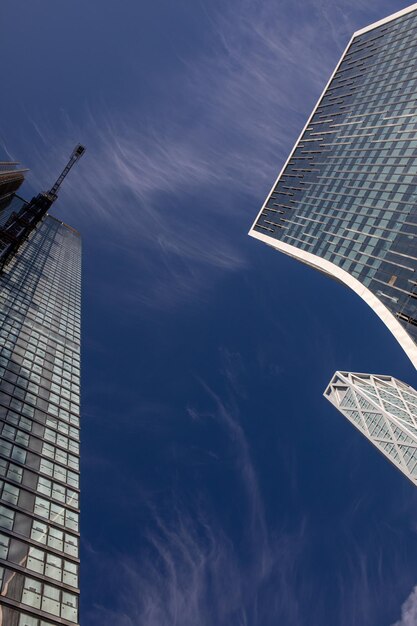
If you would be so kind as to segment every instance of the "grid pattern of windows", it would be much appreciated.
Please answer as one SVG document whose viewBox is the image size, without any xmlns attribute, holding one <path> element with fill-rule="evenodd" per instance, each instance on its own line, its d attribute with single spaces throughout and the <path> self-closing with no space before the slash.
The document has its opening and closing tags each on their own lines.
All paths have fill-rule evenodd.
<svg viewBox="0 0 417 626">
<path fill-rule="evenodd" d="M 0 609 L 7 623 L 14 626 L 48 626 L 78 624 L 79 511 L 79 448 L 81 243 L 77 232 L 48 215 L 22 246 L 0 276 L 0 564 L 1 568 Z"/>
<path fill-rule="evenodd" d="M 417 78 L 415 70 L 417 59 L 417 11 L 414 10 L 354 37 L 269 197 L 254 227 L 255 231 L 329 261 L 352 275 L 370 290 L 400 322 L 411 337 L 417 341 Z"/>
</svg>

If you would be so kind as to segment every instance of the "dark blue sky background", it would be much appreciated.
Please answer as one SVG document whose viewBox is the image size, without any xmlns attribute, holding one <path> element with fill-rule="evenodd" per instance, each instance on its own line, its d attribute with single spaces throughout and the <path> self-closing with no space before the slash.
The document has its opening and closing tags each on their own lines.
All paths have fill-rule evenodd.
<svg viewBox="0 0 417 626">
<path fill-rule="evenodd" d="M 27 196 L 51 184 L 78 140 L 86 144 L 88 152 L 66 182 L 53 213 L 81 231 L 84 244 L 82 491 L 82 626 L 411 626 L 417 624 L 417 491 L 321 397 L 335 369 L 392 374 L 416 386 L 416 372 L 390 334 L 367 306 L 345 288 L 250 238 L 246 234 L 287 155 L 353 31 L 407 5 L 397 0 L 222 0 L 144 0 L 3 1 L 0 7 L 0 38 L 3 96 L 0 103 L 1 156 L 17 158 L 31 170 L 24 187 Z"/>
</svg>

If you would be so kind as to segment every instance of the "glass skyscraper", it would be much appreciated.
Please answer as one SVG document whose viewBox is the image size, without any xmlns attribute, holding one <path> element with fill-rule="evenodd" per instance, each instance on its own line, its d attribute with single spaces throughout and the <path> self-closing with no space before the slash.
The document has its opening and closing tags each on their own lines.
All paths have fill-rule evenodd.
<svg viewBox="0 0 417 626">
<path fill-rule="evenodd" d="M 47 214 L 0 273 L 0 606 L 0 626 L 49 626 L 78 624 L 79 568 L 79 444 L 81 243 L 79 233 Z"/>
<path fill-rule="evenodd" d="M 410 386 L 390 376 L 382 376 L 344 372 L 336 372 L 323 395 L 403 473 L 417 486 L 417 392 Z"/>
<path fill-rule="evenodd" d="M 253 225 L 248 234 L 347 285 L 366 301 L 391 331 L 417 368 L 417 20 L 417 3 L 355 33 L 350 41 Z M 391 377 L 337 372 L 324 394 L 358 429 L 410 479 L 417 485 L 417 391 Z"/>
<path fill-rule="evenodd" d="M 18 162 L 0 162 L 0 228 L 3 226 L 14 210 L 13 201 L 15 197 L 15 193 L 24 181 L 24 175 L 27 169 L 18 168 Z M 20 207 L 22 203 L 16 199 L 16 203 Z"/>
<path fill-rule="evenodd" d="M 391 330 L 417 368 L 417 72 L 417 4 L 408 8 L 354 34 L 250 231 L 250 235 L 346 284 L 367 302 Z"/>
</svg>

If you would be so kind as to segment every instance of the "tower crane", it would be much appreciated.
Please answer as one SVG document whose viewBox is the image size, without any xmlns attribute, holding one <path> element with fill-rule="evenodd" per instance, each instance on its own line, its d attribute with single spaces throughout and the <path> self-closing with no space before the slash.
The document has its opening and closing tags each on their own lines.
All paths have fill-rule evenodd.
<svg viewBox="0 0 417 626">
<path fill-rule="evenodd" d="M 85 152 L 85 147 L 80 144 L 78 144 L 73 151 L 66 165 L 54 184 L 49 191 L 40 193 L 28 202 L 23 201 L 23 206 L 17 211 L 12 212 L 5 223 L 0 228 L 0 273 L 6 264 L 16 253 L 21 244 L 25 241 L 32 231 L 36 228 L 52 205 L 57 198 L 58 191 L 64 179 L 75 164 Z"/>
<path fill-rule="evenodd" d="M 75 164 L 81 157 L 85 153 L 85 148 L 82 144 L 77 144 L 70 157 L 69 160 L 63 170 L 50 190 L 47 194 L 55 198 L 57 197 L 57 193 L 63 181 L 69 172 Z"/>
</svg>

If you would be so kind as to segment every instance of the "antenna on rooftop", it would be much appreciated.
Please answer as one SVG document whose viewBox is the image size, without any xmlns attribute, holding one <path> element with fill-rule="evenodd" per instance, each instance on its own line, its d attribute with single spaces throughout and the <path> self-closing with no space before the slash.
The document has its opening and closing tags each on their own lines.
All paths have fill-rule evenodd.
<svg viewBox="0 0 417 626">
<path fill-rule="evenodd" d="M 55 198 L 60 187 L 63 181 L 69 172 L 75 164 L 81 157 L 84 153 L 86 149 L 82 144 L 78 144 L 73 151 L 68 162 L 63 170 L 52 187 L 46 194 Z"/>
</svg>

